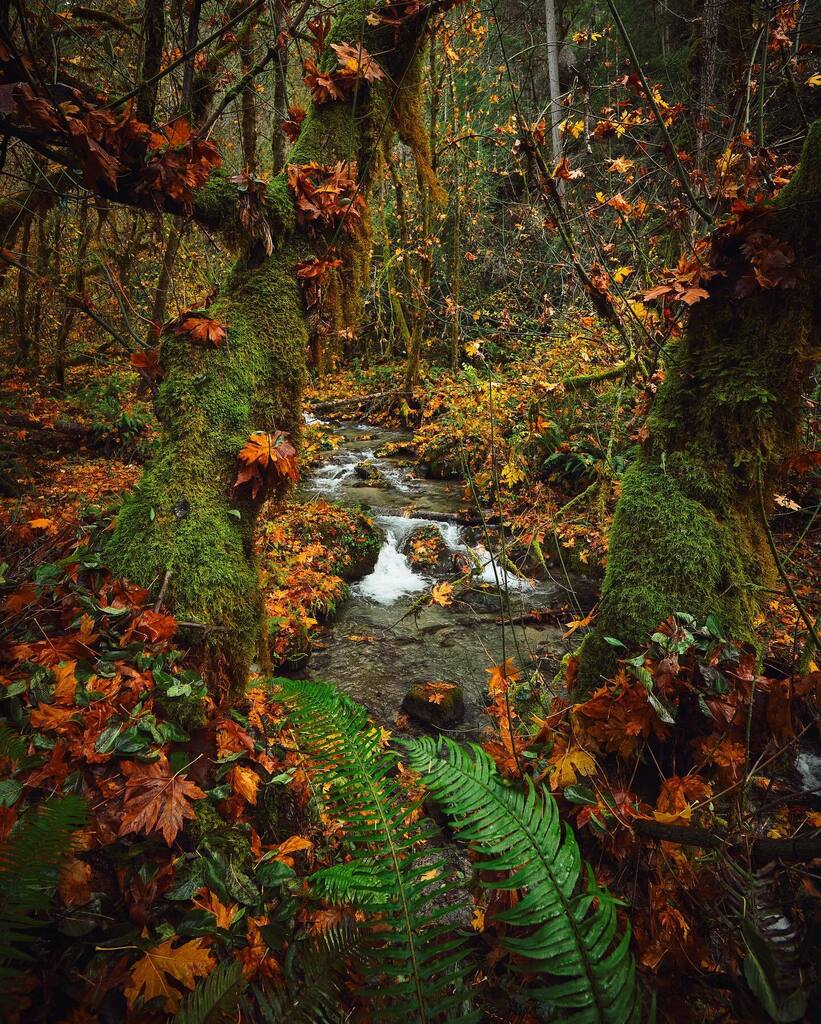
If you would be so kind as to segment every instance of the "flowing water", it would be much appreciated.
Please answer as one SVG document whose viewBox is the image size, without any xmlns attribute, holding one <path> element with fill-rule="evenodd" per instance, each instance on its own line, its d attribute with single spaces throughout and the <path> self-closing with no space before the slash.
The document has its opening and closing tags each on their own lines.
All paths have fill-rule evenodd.
<svg viewBox="0 0 821 1024">
<path fill-rule="evenodd" d="M 439 681 L 457 682 L 463 687 L 466 712 L 464 722 L 454 732 L 474 733 L 483 728 L 487 670 L 508 656 L 528 672 L 538 668 L 549 680 L 565 650 L 561 624 L 591 606 L 593 592 L 589 582 L 571 577 L 537 580 L 504 571 L 491 553 L 497 536 L 463 524 L 477 521 L 476 510 L 467 502 L 462 482 L 416 478 L 400 459 L 377 454 L 386 442 L 406 440 L 409 435 L 362 424 L 333 426 L 345 438 L 341 447 L 326 456 L 305 479 L 301 488 L 304 498 L 321 498 L 366 507 L 383 533 L 383 542 L 373 571 L 352 586 L 350 596 L 326 631 L 324 646 L 313 653 L 307 674 L 333 682 L 367 707 L 378 721 L 391 726 L 412 683 Z M 412 567 L 404 550 L 415 531 L 432 525 L 439 531 L 448 553 L 440 566 L 430 574 Z M 417 601 L 436 582 L 457 578 L 466 565 L 472 567 L 474 586 L 448 608 Z M 564 607 L 566 612 L 546 622 L 509 626 L 534 610 Z M 366 462 L 377 469 L 383 486 L 372 486 L 357 474 L 357 467 Z M 501 591 L 507 591 L 509 606 L 503 637 Z"/>
</svg>

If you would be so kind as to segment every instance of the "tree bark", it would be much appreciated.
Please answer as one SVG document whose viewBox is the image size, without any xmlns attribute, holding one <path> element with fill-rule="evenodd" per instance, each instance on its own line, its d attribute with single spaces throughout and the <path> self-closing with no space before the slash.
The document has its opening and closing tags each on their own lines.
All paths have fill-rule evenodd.
<svg viewBox="0 0 821 1024">
<path fill-rule="evenodd" d="M 648 421 L 649 437 L 638 459 L 625 474 L 610 536 L 608 562 L 598 620 L 579 650 L 578 690 L 583 694 L 614 673 L 617 651 L 605 638 L 617 638 L 629 647 L 646 644 L 655 626 L 676 610 L 686 611 L 701 619 L 715 612 L 728 638 L 754 642 L 753 622 L 767 589 L 777 577 L 760 510 L 759 486 L 768 507 L 784 460 L 798 446 L 802 415 L 802 393 L 818 355 L 818 333 L 821 322 L 821 272 L 817 259 L 817 241 L 821 224 L 821 120 L 810 129 L 798 171 L 769 208 L 765 207 L 751 226 L 793 247 L 795 287 L 757 288 L 743 298 L 735 291 L 739 276 L 751 270 L 740 248 L 751 233 L 729 240 L 721 251 L 726 275 L 710 282 L 710 297 L 693 307 L 686 335 L 667 358 L 666 377 Z"/>
<path fill-rule="evenodd" d="M 203 625 L 190 635 L 203 671 L 214 693 L 243 688 L 259 640 L 264 611 L 254 550 L 255 525 L 265 494 L 252 499 L 247 486 L 232 488 L 238 471 L 237 454 L 253 432 L 283 430 L 297 443 L 301 433 L 308 323 L 295 265 L 312 255 L 324 256 L 328 241 L 295 228 L 294 197 L 283 173 L 267 189 L 265 210 L 278 227 L 279 241 L 270 257 L 239 228 L 228 233 L 241 248 L 238 260 L 215 302 L 204 315 L 228 325 L 227 339 L 219 346 L 194 344 L 186 334 L 166 333 L 161 340 L 162 381 L 156 403 L 162 432 L 158 448 L 138 486 L 124 504 L 108 550 L 113 570 L 146 586 L 157 584 L 171 571 L 168 599 L 178 619 Z M 357 156 L 361 187 L 366 188 L 385 108 L 390 109 L 391 95 L 373 99 L 362 82 L 355 110 L 352 98 L 310 107 L 290 159 L 291 164 L 319 163 L 326 166 Z M 427 21 L 423 15 L 396 30 L 388 26 L 368 27 L 364 43 L 369 53 L 378 53 L 387 75 L 381 90 L 396 88 L 418 55 L 418 38 Z M 355 237 L 335 241 L 346 263 L 340 276 L 346 289 L 357 292 L 367 258 L 368 229 L 360 226 Z M 368 0 L 350 0 L 330 31 L 327 43 L 356 43 L 372 5 Z M 320 60 L 324 68 L 336 67 L 336 55 L 329 48 Z M 203 199 L 206 206 L 219 200 L 213 193 Z M 344 310 L 355 308 L 356 302 L 343 301 Z"/>
</svg>

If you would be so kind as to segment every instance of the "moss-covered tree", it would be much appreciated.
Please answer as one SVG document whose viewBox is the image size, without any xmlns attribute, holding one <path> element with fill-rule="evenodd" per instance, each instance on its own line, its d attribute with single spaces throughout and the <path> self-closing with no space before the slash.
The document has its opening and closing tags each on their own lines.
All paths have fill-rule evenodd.
<svg viewBox="0 0 821 1024">
<path fill-rule="evenodd" d="M 819 354 L 818 341 L 821 322 L 821 269 L 818 262 L 818 240 L 821 229 L 821 121 L 809 131 L 798 171 L 774 201 L 746 218 L 737 233 L 718 236 L 714 247 L 724 275 L 710 281 L 708 298 L 693 307 L 685 337 L 666 357 L 666 377 L 647 423 L 649 434 L 639 458 L 626 473 L 610 536 L 608 562 L 598 619 L 579 651 L 578 690 L 584 693 L 614 671 L 618 650 L 605 639 L 616 638 L 629 646 L 644 643 L 655 626 L 678 609 L 702 618 L 715 612 L 729 638 L 753 640 L 753 622 L 768 588 L 776 582 L 776 568 L 766 535 L 762 505 L 768 509 L 785 460 L 799 441 L 803 391 Z M 757 249 L 777 254 L 777 262 L 794 260 L 778 287 L 761 287 L 753 282 L 750 257 Z"/>
<path fill-rule="evenodd" d="M 255 524 L 267 492 L 251 495 L 249 487 L 234 488 L 238 452 L 254 431 L 282 431 L 299 441 L 309 324 L 296 266 L 313 257 L 323 259 L 331 242 L 343 263 L 329 287 L 336 310 L 322 310 L 325 316 L 354 319 L 370 249 L 366 212 L 352 234 L 343 230 L 317 234 L 300 227 L 286 170 L 270 183 L 255 213 L 259 231 L 239 227 L 237 186 L 223 177 L 214 175 L 196 198 L 195 210 L 210 223 L 219 225 L 238 250 L 237 261 L 206 316 L 228 326 L 223 345 L 197 345 L 188 334 L 168 332 L 162 337 L 160 363 L 163 375 L 156 404 L 162 430 L 157 452 L 121 512 L 109 548 L 114 570 L 145 585 L 168 579 L 167 595 L 179 620 L 193 622 L 190 639 L 202 651 L 202 667 L 215 685 L 242 685 L 261 634 L 262 604 L 254 551 Z M 386 77 L 370 87 L 363 80 L 342 99 L 311 104 L 289 159 L 290 166 L 356 164 L 358 190 L 365 191 L 376 170 L 380 134 L 409 106 L 402 92 L 419 81 L 416 71 L 431 7 L 393 24 L 369 25 L 366 20 L 374 5 L 370 0 L 349 0 L 328 35 L 319 70 L 330 71 L 338 65 L 332 44 L 362 44 L 369 53 L 377 53 Z M 271 232 L 273 249 L 267 253 L 263 237 Z"/>
</svg>

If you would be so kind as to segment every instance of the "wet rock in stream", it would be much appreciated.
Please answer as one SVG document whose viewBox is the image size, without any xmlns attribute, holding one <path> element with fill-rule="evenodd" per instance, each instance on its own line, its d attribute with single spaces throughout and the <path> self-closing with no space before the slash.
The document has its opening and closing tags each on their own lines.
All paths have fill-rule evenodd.
<svg viewBox="0 0 821 1024">
<path fill-rule="evenodd" d="M 463 689 L 459 684 L 444 680 L 433 682 L 419 682 L 412 684 L 402 703 L 402 710 L 419 722 L 434 729 L 448 729 L 463 722 L 465 711 Z"/>
<path fill-rule="evenodd" d="M 365 460 L 355 465 L 354 472 L 361 482 L 363 486 L 375 487 L 383 489 L 388 489 L 391 485 L 377 465 L 372 460 Z M 354 486 L 360 486 L 355 483 Z"/>
</svg>

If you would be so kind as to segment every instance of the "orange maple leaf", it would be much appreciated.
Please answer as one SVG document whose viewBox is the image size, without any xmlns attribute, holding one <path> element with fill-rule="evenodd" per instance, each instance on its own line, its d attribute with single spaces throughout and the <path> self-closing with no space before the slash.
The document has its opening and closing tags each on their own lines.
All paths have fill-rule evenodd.
<svg viewBox="0 0 821 1024">
<path fill-rule="evenodd" d="M 384 73 L 381 67 L 370 55 L 361 44 L 354 46 L 348 43 L 331 44 L 331 48 L 336 52 L 340 69 L 338 76 L 355 80 L 360 75 L 368 82 L 384 79 Z"/>
<path fill-rule="evenodd" d="M 72 856 L 64 865 L 60 872 L 58 886 L 58 890 L 63 903 L 69 907 L 77 907 L 85 905 L 91 898 L 91 880 L 92 870 L 90 865 L 77 857 Z"/>
<path fill-rule="evenodd" d="M 287 839 L 278 846 L 274 859 L 287 865 L 293 867 L 294 860 L 291 854 L 299 851 L 312 849 L 313 845 L 312 841 L 303 836 L 295 835 Z"/>
<path fill-rule="evenodd" d="M 126 783 L 123 804 L 123 817 L 119 831 L 120 836 L 134 832 L 148 834 L 159 829 L 169 847 L 183 826 L 185 819 L 195 819 L 195 813 L 189 801 L 205 798 L 205 794 L 199 787 L 180 773 L 172 773 L 165 758 L 155 763 L 146 765 L 122 765 L 128 776 Z"/>
<path fill-rule="evenodd" d="M 74 697 L 77 684 L 75 672 L 77 661 L 68 661 L 60 664 L 54 668 L 55 684 L 54 695 L 55 703 L 64 706 L 74 705 Z"/>
<path fill-rule="evenodd" d="M 175 330 L 176 334 L 188 334 L 194 341 L 208 343 L 219 346 L 223 343 L 227 336 L 227 325 L 219 321 L 200 316 L 190 314 L 183 317 Z"/>
<path fill-rule="evenodd" d="M 299 475 L 296 457 L 296 449 L 290 441 L 287 433 L 277 430 L 270 433 L 259 431 L 252 434 L 237 456 L 243 464 L 234 483 L 235 487 L 251 481 L 252 489 L 252 498 L 256 496 L 265 481 L 266 476 L 282 477 L 297 481 Z"/>
<path fill-rule="evenodd" d="M 494 666 L 487 670 L 490 677 L 488 685 L 488 689 L 490 696 L 494 696 L 505 693 L 509 688 L 510 684 L 518 681 L 521 677 L 520 673 L 513 664 L 512 659 L 507 659 L 503 664 Z"/>
<path fill-rule="evenodd" d="M 439 605 L 443 607 L 453 604 L 453 585 L 447 582 L 443 582 L 433 587 L 431 595 L 431 602 Z"/>
<path fill-rule="evenodd" d="M 227 906 L 221 902 L 217 896 L 208 889 L 201 889 L 198 898 L 193 900 L 194 905 L 199 907 L 214 915 L 217 928 L 229 929 L 237 910 L 237 904 Z"/>
<path fill-rule="evenodd" d="M 203 938 L 193 939 L 175 948 L 173 944 L 179 937 L 173 936 L 159 945 L 147 950 L 131 969 L 131 982 L 123 989 L 130 1008 L 134 1007 L 139 998 L 144 1003 L 159 997 L 163 997 L 165 1010 L 172 1013 L 176 1011 L 182 994 L 172 981 L 176 981 L 188 989 L 194 989 L 197 978 L 207 975 L 215 965 L 210 953 L 203 945 Z"/>
<path fill-rule="evenodd" d="M 239 795 L 250 804 L 256 804 L 257 798 L 257 793 L 260 781 L 259 775 L 250 768 L 236 764 L 230 773 L 230 782 L 233 792 Z"/>
</svg>

